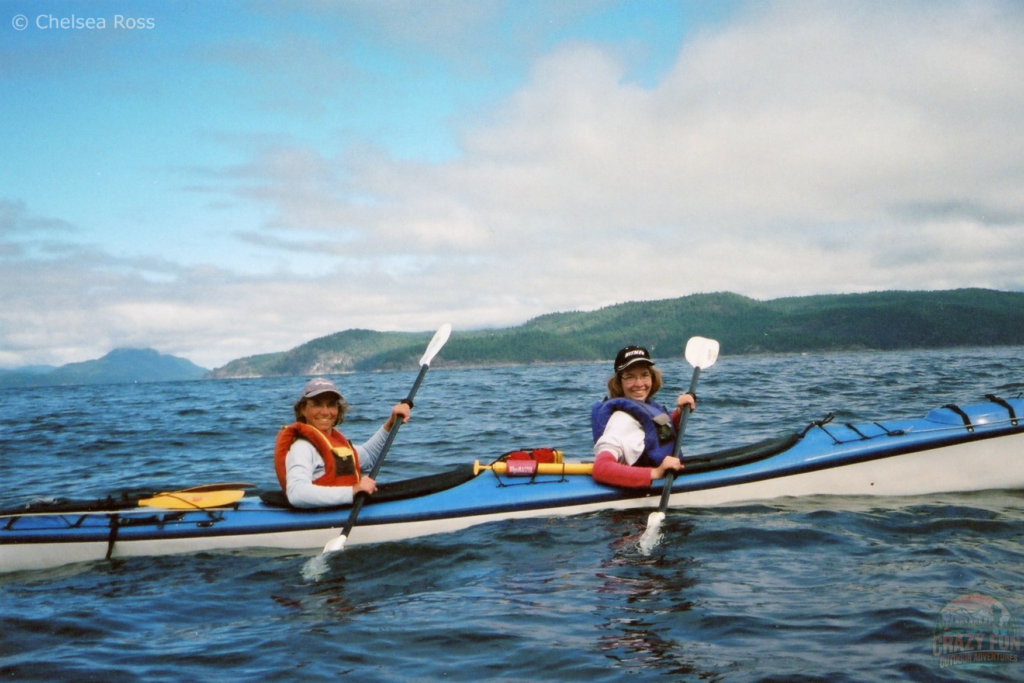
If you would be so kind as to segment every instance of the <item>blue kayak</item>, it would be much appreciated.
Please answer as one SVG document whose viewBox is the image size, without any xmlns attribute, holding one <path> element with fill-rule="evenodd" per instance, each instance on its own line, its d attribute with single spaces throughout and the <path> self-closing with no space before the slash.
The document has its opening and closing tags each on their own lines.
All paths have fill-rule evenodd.
<svg viewBox="0 0 1024 683">
<path fill-rule="evenodd" d="M 931 411 L 924 418 L 842 425 L 828 418 L 813 422 L 802 430 L 747 446 L 686 457 L 684 471 L 675 479 L 669 501 L 671 507 L 711 506 L 791 496 L 910 496 L 1024 487 L 1024 399 L 989 396 L 987 402 L 962 406 L 949 405 Z M 111 558 L 253 548 L 319 550 L 339 533 L 349 516 L 349 508 L 302 510 L 289 507 L 280 492 L 267 492 L 213 507 L 179 509 L 140 505 L 138 496 L 110 497 L 101 501 L 56 501 L 0 511 L 0 572 L 38 569 Z M 468 465 L 440 474 L 382 485 L 376 495 L 366 501 L 347 545 L 387 542 L 455 531 L 486 522 L 519 518 L 575 515 L 605 510 L 658 507 L 663 482 L 644 489 L 622 489 L 596 484 L 589 475 L 560 471 L 516 477 Z"/>
</svg>

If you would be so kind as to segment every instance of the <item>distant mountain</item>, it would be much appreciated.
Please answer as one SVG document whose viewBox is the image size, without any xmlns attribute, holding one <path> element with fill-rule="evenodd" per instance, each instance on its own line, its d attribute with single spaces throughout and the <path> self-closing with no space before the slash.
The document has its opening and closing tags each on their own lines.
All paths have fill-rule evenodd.
<svg viewBox="0 0 1024 683">
<path fill-rule="evenodd" d="M 209 372 L 185 359 L 159 353 L 151 349 L 116 349 L 100 359 L 69 364 L 44 371 L 37 367 L 3 372 L 0 376 L 0 387 L 58 386 L 92 384 L 138 383 L 200 379 Z"/>
<path fill-rule="evenodd" d="M 682 357 L 687 339 L 695 334 L 720 340 L 723 354 L 741 354 L 856 350 L 888 350 L 974 346 L 1024 345 L 1024 293 L 973 289 L 932 292 L 887 292 L 799 297 L 760 301 L 731 293 L 698 294 L 669 300 L 623 303 L 594 311 L 547 314 L 510 329 L 455 332 L 433 366 L 462 366 L 562 362 L 611 359 L 624 344 L 643 344 L 660 358 Z M 432 332 L 403 333 L 348 330 L 317 339 L 288 351 L 242 358 L 211 372 L 207 377 L 228 377 L 325 374 L 364 370 L 414 368 Z"/>
</svg>

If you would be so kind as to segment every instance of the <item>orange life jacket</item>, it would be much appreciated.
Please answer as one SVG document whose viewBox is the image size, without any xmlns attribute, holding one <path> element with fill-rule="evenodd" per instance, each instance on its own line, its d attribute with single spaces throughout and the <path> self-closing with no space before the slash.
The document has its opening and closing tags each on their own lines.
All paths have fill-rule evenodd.
<svg viewBox="0 0 1024 683">
<path fill-rule="evenodd" d="M 337 429 L 332 429 L 329 437 L 306 423 L 296 422 L 281 429 L 276 440 L 274 456 L 275 471 L 282 490 L 287 494 L 286 457 L 293 443 L 298 439 L 304 439 L 312 443 L 325 463 L 325 474 L 314 480 L 313 484 L 323 486 L 355 486 L 360 480 L 360 469 L 357 452 L 347 439 Z"/>
</svg>

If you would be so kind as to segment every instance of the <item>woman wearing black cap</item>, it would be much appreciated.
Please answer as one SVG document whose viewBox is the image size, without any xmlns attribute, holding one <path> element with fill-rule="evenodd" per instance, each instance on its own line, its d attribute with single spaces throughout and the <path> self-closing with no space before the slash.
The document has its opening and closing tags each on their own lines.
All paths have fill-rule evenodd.
<svg viewBox="0 0 1024 683">
<path fill-rule="evenodd" d="M 411 404 L 402 402 L 394 406 L 387 421 L 368 441 L 356 448 L 334 427 L 342 422 L 348 406 L 334 383 L 327 379 L 317 378 L 307 382 L 294 409 L 296 422 L 282 429 L 278 436 L 275 448 L 275 469 L 279 482 L 291 505 L 298 507 L 325 507 L 351 504 L 357 492 L 371 494 L 376 491 L 375 480 L 361 475 L 361 468 L 370 469 L 381 453 L 388 434 L 398 418 L 407 423 L 410 415 Z"/>
<path fill-rule="evenodd" d="M 645 347 L 627 346 L 617 353 L 613 375 L 607 383 L 608 398 L 596 404 L 591 412 L 595 459 L 592 477 L 599 483 L 633 488 L 650 487 L 652 481 L 663 478 L 668 470 L 682 470 L 682 463 L 673 454 L 677 426 L 683 406 L 695 409 L 696 397 L 687 392 L 679 395 L 676 400 L 676 410 L 669 415 L 667 408 L 651 400 L 663 384 L 661 376 Z"/>
</svg>

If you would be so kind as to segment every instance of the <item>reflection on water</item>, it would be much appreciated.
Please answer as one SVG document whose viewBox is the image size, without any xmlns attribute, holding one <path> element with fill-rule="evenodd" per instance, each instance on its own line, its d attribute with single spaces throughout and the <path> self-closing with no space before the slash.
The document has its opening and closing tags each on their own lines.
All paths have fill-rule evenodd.
<svg viewBox="0 0 1024 683">
<path fill-rule="evenodd" d="M 688 614 L 694 607 L 692 588 L 698 583 L 693 569 L 696 563 L 695 557 L 676 554 L 676 549 L 684 547 L 694 527 L 691 522 L 675 520 L 662 531 L 671 536 L 662 551 L 652 555 L 638 551 L 638 539 L 647 529 L 636 524 L 636 516 L 614 514 L 608 520 L 616 529 L 626 528 L 630 531 L 610 544 L 613 554 L 602 562 L 597 575 L 601 581 L 597 591 L 596 612 L 601 618 L 596 650 L 626 669 L 652 669 L 675 675 L 701 674 L 692 644 L 685 641 L 685 631 L 678 628 L 680 623 L 690 621 L 693 615 Z"/>
</svg>

